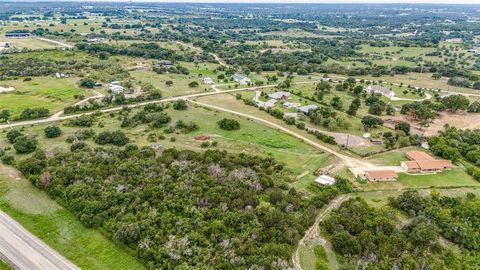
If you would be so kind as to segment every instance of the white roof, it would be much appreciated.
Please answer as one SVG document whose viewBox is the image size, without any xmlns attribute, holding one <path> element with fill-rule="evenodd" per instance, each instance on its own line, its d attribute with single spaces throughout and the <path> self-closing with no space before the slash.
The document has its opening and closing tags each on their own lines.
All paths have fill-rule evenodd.
<svg viewBox="0 0 480 270">
<path fill-rule="evenodd" d="M 322 175 L 313 181 L 315 182 L 324 185 L 331 185 L 335 184 L 336 180 L 334 178 L 327 175 Z"/>
<path fill-rule="evenodd" d="M 278 91 L 280 92 L 275 92 L 271 94 L 269 94 L 269 97 L 273 99 L 280 99 L 286 97 L 290 97 L 292 93 L 284 91 Z"/>
</svg>

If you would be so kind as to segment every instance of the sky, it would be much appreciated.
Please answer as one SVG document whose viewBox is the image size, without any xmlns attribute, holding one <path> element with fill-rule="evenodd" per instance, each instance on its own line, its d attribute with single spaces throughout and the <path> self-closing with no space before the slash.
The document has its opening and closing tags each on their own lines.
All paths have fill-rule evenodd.
<svg viewBox="0 0 480 270">
<path fill-rule="evenodd" d="M 160 3 L 165 2 L 193 3 L 413 3 L 448 4 L 480 4 L 480 0 L 131 0 L 133 2 L 156 2 Z M 128 2 L 129 0 L 74 0 L 73 1 L 77 1 L 88 2 L 88 1 L 103 2 Z M 50 0 L 51 1 L 72 1 L 72 0 Z M 50 1 L 48 0 L 38 0 L 39 1 Z M 29 0 L 35 2 L 36 0 Z"/>
</svg>

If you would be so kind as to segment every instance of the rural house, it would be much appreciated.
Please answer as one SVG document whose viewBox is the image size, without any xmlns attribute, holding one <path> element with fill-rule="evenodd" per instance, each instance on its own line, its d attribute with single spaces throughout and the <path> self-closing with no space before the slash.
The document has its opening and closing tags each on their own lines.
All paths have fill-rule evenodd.
<svg viewBox="0 0 480 270">
<path fill-rule="evenodd" d="M 5 35 L 6 38 L 28 38 L 32 37 L 32 34 L 27 32 L 7 32 Z"/>
<path fill-rule="evenodd" d="M 280 92 L 275 92 L 271 94 L 269 94 L 269 98 L 277 100 L 288 99 L 291 95 L 291 93 L 290 92 L 282 91 L 278 91 Z"/>
<path fill-rule="evenodd" d="M 251 83 L 251 80 L 247 77 L 244 75 L 237 73 L 235 73 L 232 77 L 234 81 L 235 81 L 241 84 L 247 84 Z"/>
<path fill-rule="evenodd" d="M 454 166 L 450 160 L 436 159 L 428 154 L 420 151 L 410 151 L 405 154 L 411 160 L 401 162 L 401 167 L 410 173 L 432 173 L 439 172 L 445 170 L 450 169 Z"/>
<path fill-rule="evenodd" d="M 298 109 L 299 111 L 305 113 L 303 114 L 308 114 L 310 111 L 315 110 L 319 107 L 316 105 L 307 105 L 305 106 L 299 107 Z"/>
<path fill-rule="evenodd" d="M 366 92 L 369 94 L 379 94 L 388 98 L 392 98 L 395 97 L 395 93 L 389 89 L 386 88 L 378 85 L 370 85 L 366 88 Z"/>
</svg>

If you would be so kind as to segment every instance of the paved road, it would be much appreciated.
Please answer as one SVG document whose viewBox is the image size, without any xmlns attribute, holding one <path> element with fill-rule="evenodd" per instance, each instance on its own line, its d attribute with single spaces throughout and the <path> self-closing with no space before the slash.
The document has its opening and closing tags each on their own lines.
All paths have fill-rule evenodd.
<svg viewBox="0 0 480 270">
<path fill-rule="evenodd" d="M 76 266 L 60 255 L 28 231 L 2 211 L 0 211 L 0 257 L 6 261 L 13 269 L 26 270 L 79 270 L 80 268 Z"/>
</svg>

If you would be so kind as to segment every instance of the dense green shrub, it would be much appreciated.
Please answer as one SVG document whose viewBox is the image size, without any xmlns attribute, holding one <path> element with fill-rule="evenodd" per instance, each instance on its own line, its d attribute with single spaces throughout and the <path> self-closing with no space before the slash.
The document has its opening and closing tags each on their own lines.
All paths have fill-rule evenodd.
<svg viewBox="0 0 480 270">
<path fill-rule="evenodd" d="M 44 129 L 44 133 L 46 138 L 54 138 L 59 137 L 62 133 L 61 129 L 57 126 L 49 126 Z"/>
<path fill-rule="evenodd" d="M 35 139 L 24 136 L 20 136 L 15 139 L 13 146 L 17 154 L 27 154 L 32 152 L 36 150 L 38 143 L 39 142 Z"/>
<path fill-rule="evenodd" d="M 224 118 L 223 119 L 217 122 L 218 126 L 222 129 L 230 131 L 232 130 L 236 130 L 240 129 L 240 125 L 238 121 L 232 119 Z"/>
<path fill-rule="evenodd" d="M 120 146 L 126 145 L 129 141 L 129 138 L 121 131 L 115 131 L 111 132 L 109 131 L 105 131 L 100 133 L 95 137 L 95 142 L 98 144 L 102 145 L 107 144 L 111 144 L 115 145 Z"/>
<path fill-rule="evenodd" d="M 287 186 L 294 177 L 272 158 L 262 158 L 245 154 L 231 155 L 223 151 L 207 151 L 200 153 L 167 149 L 159 153 L 149 147 L 139 148 L 131 145 L 121 149 L 116 147 L 91 150 L 81 150 L 86 146 L 75 148 L 73 152 L 59 152 L 45 163 L 45 158 L 35 154 L 20 166 L 35 185 L 43 189 L 53 198 L 60 199 L 88 227 L 100 228 L 112 239 L 131 248 L 142 261 L 153 269 L 172 269 L 184 267 L 195 269 L 278 269 L 271 265 L 279 264 L 288 267 L 291 255 L 304 232 L 314 221 L 318 209 L 339 193 L 337 186 L 319 187 L 315 196 L 306 197 Z M 270 204 L 262 203 L 264 198 L 272 198 Z"/>
</svg>

